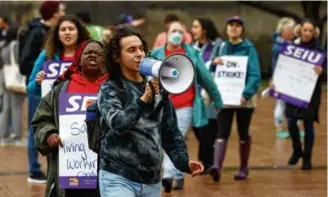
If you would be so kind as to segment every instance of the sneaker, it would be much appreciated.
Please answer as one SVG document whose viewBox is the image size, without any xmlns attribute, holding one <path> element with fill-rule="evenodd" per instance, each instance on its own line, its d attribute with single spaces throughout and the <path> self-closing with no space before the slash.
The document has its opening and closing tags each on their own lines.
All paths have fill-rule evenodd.
<svg viewBox="0 0 328 197">
<path fill-rule="evenodd" d="M 47 182 L 47 178 L 43 172 L 39 172 L 35 173 L 31 173 L 27 180 L 29 183 L 44 184 Z"/>
<path fill-rule="evenodd" d="M 12 144 L 17 147 L 26 147 L 27 146 L 27 142 L 26 139 L 20 138 L 16 138 L 15 140 L 14 138 Z"/>
<path fill-rule="evenodd" d="M 275 136 L 279 139 L 286 139 L 290 137 L 288 132 L 287 132 L 283 130 L 279 130 L 277 133 L 277 136 Z"/>
</svg>

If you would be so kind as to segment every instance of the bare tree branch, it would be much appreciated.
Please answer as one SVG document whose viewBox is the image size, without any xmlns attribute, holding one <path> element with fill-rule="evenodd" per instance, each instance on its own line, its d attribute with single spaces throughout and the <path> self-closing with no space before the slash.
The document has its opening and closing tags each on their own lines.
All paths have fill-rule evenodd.
<svg viewBox="0 0 328 197">
<path fill-rule="evenodd" d="M 257 8 L 264 11 L 277 16 L 280 17 L 291 17 L 295 19 L 296 21 L 300 21 L 301 19 L 302 18 L 298 15 L 292 12 L 291 12 L 279 7 L 270 5 L 266 3 L 261 2 L 247 1 L 238 1 L 238 3 L 249 6 L 256 8 Z"/>
</svg>

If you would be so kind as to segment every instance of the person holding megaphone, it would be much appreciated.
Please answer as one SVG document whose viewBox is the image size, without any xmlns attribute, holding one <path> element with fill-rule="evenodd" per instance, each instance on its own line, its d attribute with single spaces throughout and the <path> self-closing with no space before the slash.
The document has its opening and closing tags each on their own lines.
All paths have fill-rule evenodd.
<svg viewBox="0 0 328 197">
<path fill-rule="evenodd" d="M 164 149 L 178 169 L 184 172 L 192 174 L 192 176 L 198 175 L 203 172 L 204 167 L 198 162 L 189 160 L 186 144 L 183 136 L 179 130 L 175 111 L 171 102 L 167 94 L 163 88 L 161 80 L 153 79 L 150 81 L 140 72 L 140 68 L 143 63 L 148 50 L 147 44 L 140 34 L 125 25 L 118 25 L 113 32 L 113 36 L 110 40 L 107 46 L 107 58 L 106 69 L 110 77 L 100 88 L 97 102 L 100 113 L 100 120 L 104 135 L 101 140 L 100 153 L 99 152 L 100 161 L 99 182 L 101 197 L 136 197 L 140 196 L 149 197 L 161 197 L 161 166 Z"/>
<path fill-rule="evenodd" d="M 192 125 L 197 128 L 202 127 L 208 124 L 208 119 L 206 109 L 198 87 L 199 86 L 203 87 L 208 93 L 215 106 L 218 113 L 223 106 L 221 96 L 211 74 L 206 68 L 203 60 L 199 52 L 190 45 L 182 43 L 184 30 L 182 22 L 178 21 L 174 21 L 169 25 L 167 30 L 168 40 L 167 44 L 153 50 L 151 54 L 154 57 L 163 60 L 169 58 L 173 55 L 179 54 L 183 54 L 189 58 L 194 66 L 193 67 L 195 76 L 193 83 L 185 92 L 178 94 L 171 94 L 170 97 L 177 114 L 179 128 L 184 137 L 188 131 Z M 165 155 L 163 167 L 163 177 L 162 184 L 166 192 L 170 192 L 172 187 L 172 182 L 175 178 L 175 184 L 172 189 L 182 189 L 184 184 L 184 178 L 183 173 L 176 169 L 167 155 Z M 191 74 L 192 70 L 188 69 L 188 64 L 185 65 L 181 64 L 174 65 L 182 74 L 186 72 Z"/>
</svg>

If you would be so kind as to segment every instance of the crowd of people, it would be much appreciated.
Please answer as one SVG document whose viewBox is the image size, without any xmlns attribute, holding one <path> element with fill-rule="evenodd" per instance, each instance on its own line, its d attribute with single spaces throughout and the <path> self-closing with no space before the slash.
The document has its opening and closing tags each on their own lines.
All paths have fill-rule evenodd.
<svg viewBox="0 0 328 197">
<path fill-rule="evenodd" d="M 94 25 L 87 11 L 83 10 L 74 15 L 66 15 L 64 3 L 57 1 L 42 1 L 40 8 L 41 18 L 35 18 L 29 22 L 25 32 L 19 33 L 19 26 L 10 22 L 5 16 L 0 17 L 1 40 L 0 85 L 0 146 L 27 146 L 29 170 L 28 183 L 47 183 L 46 196 L 100 196 L 104 197 L 129 196 L 161 196 L 162 186 L 165 192 L 184 188 L 184 174 L 199 175 L 210 175 L 215 182 L 219 182 L 235 113 L 239 140 L 239 150 L 240 166 L 234 177 L 235 180 L 245 180 L 249 173 L 248 162 L 251 155 L 252 139 L 250 129 L 253 113 L 257 106 L 256 101 L 261 82 L 261 73 L 258 52 L 254 44 L 244 36 L 248 25 L 241 16 L 232 16 L 225 21 L 224 36 L 220 35 L 212 20 L 208 18 L 196 18 L 193 22 L 190 31 L 176 15 L 170 14 L 164 19 L 164 31 L 158 34 L 152 49 L 140 33 L 134 29 L 144 21 L 135 21 L 131 16 L 121 16 L 121 22 L 110 28 Z M 100 114 L 101 125 L 104 131 L 99 154 L 99 189 L 60 189 L 58 185 L 58 147 L 63 145 L 59 133 L 59 120 L 58 116 L 60 95 L 68 93 L 85 93 L 97 95 L 97 102 Z M 287 164 L 294 165 L 302 158 L 302 170 L 308 170 L 312 168 L 311 160 L 315 134 L 314 129 L 314 122 L 319 122 L 319 110 L 321 99 L 322 67 L 316 66 L 315 73 L 319 76 L 308 108 L 302 108 L 277 99 L 274 111 L 274 121 L 278 138 L 291 138 L 293 152 Z M 193 62 L 195 69 L 195 80 L 188 90 L 179 95 L 169 95 L 162 91 L 159 82 L 155 79 L 149 82 L 139 71 L 140 62 L 149 54 L 154 58 L 162 60 L 171 55 L 177 53 L 186 55 Z M 316 51 L 323 51 L 317 38 L 321 32 L 312 21 L 305 19 L 299 25 L 291 18 L 283 18 L 279 21 L 273 37 L 272 58 L 272 68 L 274 72 L 281 47 L 287 43 L 298 45 Z M 248 57 L 245 85 L 239 106 L 224 105 L 220 92 L 214 80 L 215 67 L 225 64 L 221 56 L 244 56 Z M 63 74 L 55 81 L 51 91 L 42 98 L 41 94 L 41 86 L 46 74 L 42 66 L 47 62 L 52 60 L 73 62 Z M 21 74 L 26 80 L 26 93 L 7 89 L 3 67 L 17 65 Z M 199 142 L 198 155 L 200 162 L 189 160 L 185 136 L 191 128 Z M 23 137 L 22 104 L 26 96 L 28 100 L 28 128 L 27 145 Z M 39 153 L 47 158 L 47 173 L 42 172 L 38 158 Z M 288 127 L 284 132 L 282 121 L 286 119 Z M 162 103 L 160 110 L 154 110 L 158 107 L 156 103 Z M 123 101 L 118 94 L 122 94 L 127 98 Z M 300 141 L 304 136 L 304 148 Z M 270 87 L 274 88 L 274 83 L 270 81 Z M 163 97 L 154 97 L 159 93 Z M 303 132 L 300 123 L 304 123 Z"/>
</svg>

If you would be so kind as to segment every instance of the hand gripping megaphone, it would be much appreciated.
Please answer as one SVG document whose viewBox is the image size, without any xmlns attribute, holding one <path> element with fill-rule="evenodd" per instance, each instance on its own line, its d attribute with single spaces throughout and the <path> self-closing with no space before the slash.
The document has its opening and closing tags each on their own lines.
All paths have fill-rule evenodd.
<svg viewBox="0 0 328 197">
<path fill-rule="evenodd" d="M 186 56 L 182 54 L 174 54 L 167 57 L 164 61 L 158 60 L 151 58 L 144 58 L 140 64 L 139 70 L 141 75 L 153 77 L 159 79 L 160 85 L 167 93 L 172 94 L 180 94 L 184 92 L 189 89 L 191 85 L 193 85 L 194 80 L 195 72 L 194 66 L 191 60 Z"/>
</svg>

